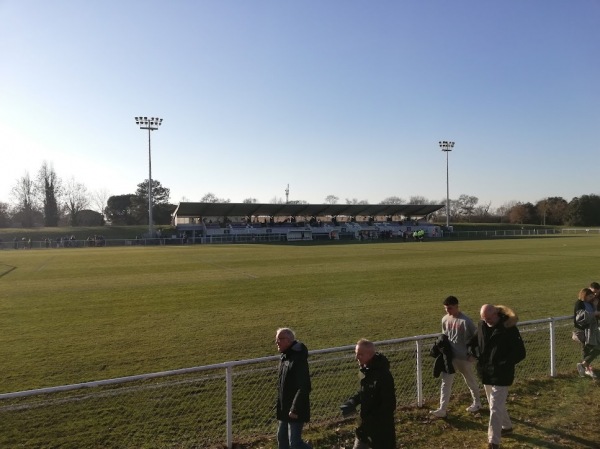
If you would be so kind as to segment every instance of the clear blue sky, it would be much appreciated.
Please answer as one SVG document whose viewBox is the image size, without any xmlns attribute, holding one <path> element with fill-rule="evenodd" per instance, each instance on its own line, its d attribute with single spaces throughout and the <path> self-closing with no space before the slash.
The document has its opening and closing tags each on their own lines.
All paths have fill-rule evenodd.
<svg viewBox="0 0 600 449">
<path fill-rule="evenodd" d="M 600 0 L 509 0 L 489 2 L 478 0 L 409 0 L 205 1 L 156 1 L 0 0 L 0 201 L 10 202 L 10 190 L 27 171 L 34 177 L 45 159 L 61 178 L 82 181 L 90 191 L 106 188 L 110 194 L 132 193 L 148 175 L 147 133 L 135 126 L 135 115 L 163 117 L 163 127 L 152 134 L 153 177 L 171 189 L 171 202 L 198 201 L 207 191 L 237 203 L 250 196 L 261 202 L 284 198 L 289 183 L 290 199 L 321 203 L 330 194 L 377 203 L 387 197 L 420 195 L 443 203 L 446 195 L 446 160 L 437 141 L 452 140 L 457 143 L 450 157 L 450 196 L 473 195 L 495 208 L 511 200 L 534 202 L 550 195 L 567 198 L 600 191 L 596 167 L 600 150 Z"/>
</svg>

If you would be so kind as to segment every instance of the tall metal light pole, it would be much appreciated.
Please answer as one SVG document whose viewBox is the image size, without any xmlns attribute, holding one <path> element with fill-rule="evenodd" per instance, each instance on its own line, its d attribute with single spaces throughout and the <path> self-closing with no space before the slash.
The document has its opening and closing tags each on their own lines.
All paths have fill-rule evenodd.
<svg viewBox="0 0 600 449">
<path fill-rule="evenodd" d="M 154 234 L 153 230 L 152 197 L 152 180 L 151 157 L 151 131 L 157 130 L 162 123 L 163 119 L 161 118 L 153 117 L 149 118 L 139 116 L 141 117 L 135 117 L 136 124 L 140 126 L 140 129 L 148 129 L 148 160 L 149 168 L 148 191 L 148 204 L 149 226 L 149 238 L 152 238 Z"/>
<path fill-rule="evenodd" d="M 454 148 L 455 142 L 451 141 L 439 141 L 439 145 L 442 151 L 446 153 L 447 183 L 447 187 L 446 210 L 446 227 L 449 228 L 450 217 L 449 194 L 449 175 L 448 160 L 448 156 L 449 152 Z"/>
</svg>

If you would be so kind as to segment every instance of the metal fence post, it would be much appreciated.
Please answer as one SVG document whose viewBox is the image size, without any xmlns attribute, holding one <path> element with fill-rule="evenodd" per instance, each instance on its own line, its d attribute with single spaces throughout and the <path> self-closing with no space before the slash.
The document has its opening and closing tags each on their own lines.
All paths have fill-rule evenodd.
<svg viewBox="0 0 600 449">
<path fill-rule="evenodd" d="M 550 340 L 550 376 L 555 378 L 556 374 L 556 362 L 555 357 L 556 359 L 555 348 L 555 319 L 551 317 L 549 322 Z"/>
<path fill-rule="evenodd" d="M 227 449 L 232 449 L 233 444 L 232 415 L 232 392 L 233 388 L 232 381 L 232 366 L 228 365 L 226 368 L 226 422 L 227 444 Z"/>
<path fill-rule="evenodd" d="M 417 393 L 417 406 L 422 407 L 424 402 L 423 397 L 422 367 L 421 340 L 416 340 L 416 371 Z"/>
</svg>

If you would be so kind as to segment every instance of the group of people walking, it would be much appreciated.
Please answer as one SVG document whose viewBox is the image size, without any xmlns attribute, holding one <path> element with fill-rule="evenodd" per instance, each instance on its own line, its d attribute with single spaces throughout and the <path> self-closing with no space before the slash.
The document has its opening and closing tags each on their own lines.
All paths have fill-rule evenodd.
<svg viewBox="0 0 600 449">
<path fill-rule="evenodd" d="M 460 372 L 466 383 L 471 395 L 472 403 L 466 408 L 466 412 L 475 413 L 480 412 L 481 406 L 479 383 L 475 376 L 473 369 L 474 363 L 479 378 L 483 385 L 489 407 L 488 437 L 488 448 L 493 449 L 499 448 L 501 436 L 513 432 L 513 427 L 506 405 L 509 386 L 513 385 L 515 374 L 515 366 L 526 357 L 526 351 L 517 326 L 518 319 L 514 311 L 505 306 L 486 304 L 480 308 L 480 320 L 477 327 L 469 317 L 460 311 L 458 298 L 449 295 L 443 302 L 446 313 L 442 319 L 442 335 L 432 350 L 432 354 L 445 359 L 439 370 L 442 379 L 439 408 L 430 412 L 431 416 L 438 418 L 446 418 L 452 386 L 456 372 Z"/>
<path fill-rule="evenodd" d="M 445 418 L 448 413 L 448 406 L 455 373 L 460 371 L 470 391 L 472 402 L 466 410 L 472 414 L 481 410 L 480 390 L 473 368 L 475 364 L 489 404 L 488 448 L 499 448 L 501 436 L 512 431 L 513 427 L 506 406 L 509 386 L 514 382 L 515 365 L 525 358 L 526 351 L 517 326 L 518 316 L 507 306 L 484 304 L 480 311 L 481 319 L 477 325 L 459 309 L 459 301 L 455 296 L 448 296 L 443 303 L 446 313 L 442 319 L 442 336 L 431 351 L 436 357 L 434 373 L 441 374 L 442 381 L 439 408 L 430 412 L 431 418 Z M 355 355 L 360 371 L 360 388 L 339 407 L 343 416 L 348 416 L 360 409 L 353 449 L 396 449 L 395 421 L 396 399 L 394 382 L 388 359 L 376 350 L 374 343 L 364 338 L 358 341 L 355 347 Z M 297 340 L 293 331 L 288 328 L 279 328 L 276 334 L 276 344 L 281 356 L 278 373 L 277 438 L 279 449 L 311 449 L 310 445 L 302 440 L 302 431 L 304 424 L 310 421 L 310 394 L 311 386 L 308 362 L 308 351 L 305 345 Z"/>
<path fill-rule="evenodd" d="M 384 355 L 376 351 L 374 343 L 364 338 L 358 341 L 355 347 L 355 357 L 358 362 L 361 375 L 360 388 L 339 407 L 343 416 L 350 416 L 360 407 L 359 417 L 353 449 L 391 449 L 396 447 L 395 418 L 396 401 L 394 380 L 390 370 L 390 363 Z M 307 358 L 308 354 L 306 346 L 297 340 L 293 331 L 288 328 L 279 328 L 276 334 L 276 342 L 278 350 L 281 354 L 278 372 L 278 396 L 276 414 L 278 422 L 277 439 L 279 449 L 312 449 L 312 446 L 302 440 L 302 431 L 304 424 L 310 420 L 310 396 L 311 385 Z"/>
</svg>

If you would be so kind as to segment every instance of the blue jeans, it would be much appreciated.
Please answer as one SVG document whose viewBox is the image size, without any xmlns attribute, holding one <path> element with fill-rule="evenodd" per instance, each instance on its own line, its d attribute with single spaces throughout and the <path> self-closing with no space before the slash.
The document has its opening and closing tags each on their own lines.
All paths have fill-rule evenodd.
<svg viewBox="0 0 600 449">
<path fill-rule="evenodd" d="M 312 447 L 303 441 L 301 437 L 304 422 L 292 422 L 278 421 L 278 431 L 277 433 L 278 449 L 312 449 Z"/>
</svg>

